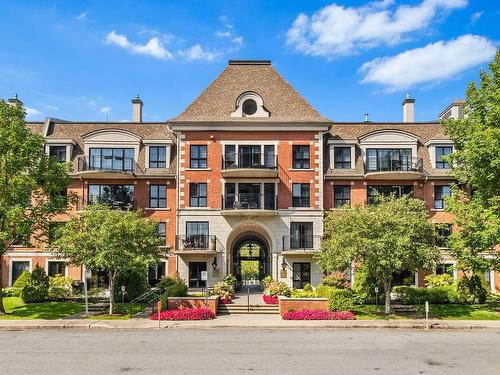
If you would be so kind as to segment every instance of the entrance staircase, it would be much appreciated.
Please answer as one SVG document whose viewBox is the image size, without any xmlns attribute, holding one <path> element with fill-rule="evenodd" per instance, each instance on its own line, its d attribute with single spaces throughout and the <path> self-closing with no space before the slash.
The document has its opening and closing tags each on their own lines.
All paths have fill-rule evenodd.
<svg viewBox="0 0 500 375">
<path fill-rule="evenodd" d="M 279 314 L 278 305 L 249 305 L 249 306 L 241 304 L 218 304 L 217 315 L 225 315 L 248 314 Z"/>
</svg>

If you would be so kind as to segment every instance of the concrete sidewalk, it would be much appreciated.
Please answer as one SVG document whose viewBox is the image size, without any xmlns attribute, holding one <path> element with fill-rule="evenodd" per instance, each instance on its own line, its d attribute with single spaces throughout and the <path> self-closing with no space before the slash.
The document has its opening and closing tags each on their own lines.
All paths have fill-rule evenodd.
<svg viewBox="0 0 500 375">
<path fill-rule="evenodd" d="M 201 329 L 246 328 L 279 329 L 295 328 L 324 329 L 352 329 L 356 328 L 385 329 L 426 329 L 426 320 L 365 320 L 343 321 L 285 321 L 278 315 L 230 315 L 220 316 L 216 320 L 205 321 L 161 321 L 160 328 L 189 329 L 195 328 Z M 158 328 L 158 322 L 145 319 L 115 320 L 106 320 L 76 319 L 74 320 L 0 320 L 0 330 L 39 329 L 108 329 L 139 330 Z M 429 320 L 429 329 L 478 330 L 500 331 L 500 321 Z"/>
</svg>

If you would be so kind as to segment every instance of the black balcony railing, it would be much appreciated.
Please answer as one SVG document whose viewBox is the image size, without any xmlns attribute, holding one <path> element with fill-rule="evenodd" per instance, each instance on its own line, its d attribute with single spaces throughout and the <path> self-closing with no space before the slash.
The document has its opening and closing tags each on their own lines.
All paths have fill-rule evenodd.
<svg viewBox="0 0 500 375">
<path fill-rule="evenodd" d="M 142 169 L 139 167 L 134 158 L 128 157 L 112 157 L 93 156 L 89 157 L 81 157 L 77 159 L 77 168 L 78 172 L 89 171 L 116 172 L 121 172 L 134 174 L 138 174 L 142 173 Z"/>
<path fill-rule="evenodd" d="M 387 157 L 368 157 L 365 166 L 367 172 L 394 172 L 392 171 L 401 172 L 423 172 L 423 162 L 422 158 L 418 157 L 406 156 L 400 156 L 395 158 L 389 156 Z"/>
<path fill-rule="evenodd" d="M 239 152 L 237 153 L 227 153 L 223 155 L 222 166 L 223 170 L 243 168 L 242 169 L 248 168 L 251 169 L 266 169 L 277 170 L 277 155 L 273 153 L 247 152 Z"/>
<path fill-rule="evenodd" d="M 222 204 L 223 210 L 249 210 L 253 209 L 276 210 L 277 208 L 277 195 L 273 194 L 245 193 L 241 193 L 239 194 L 227 194 L 224 196 L 222 196 Z"/>
<path fill-rule="evenodd" d="M 282 245 L 284 251 L 291 250 L 316 250 L 320 249 L 322 238 L 322 236 L 314 235 L 309 235 L 284 235 L 282 238 Z"/>
<path fill-rule="evenodd" d="M 76 210 L 83 210 L 87 206 L 94 204 L 100 204 L 109 206 L 111 209 L 122 210 L 133 210 L 137 208 L 137 205 L 134 196 L 128 195 L 99 196 L 90 196 L 83 199 L 81 198 L 77 201 L 76 206 Z"/>
<path fill-rule="evenodd" d="M 182 251 L 196 250 L 203 251 L 217 251 L 217 237 L 213 235 L 208 235 L 199 234 L 195 235 L 177 235 L 176 240 L 177 245 L 176 249 Z"/>
</svg>

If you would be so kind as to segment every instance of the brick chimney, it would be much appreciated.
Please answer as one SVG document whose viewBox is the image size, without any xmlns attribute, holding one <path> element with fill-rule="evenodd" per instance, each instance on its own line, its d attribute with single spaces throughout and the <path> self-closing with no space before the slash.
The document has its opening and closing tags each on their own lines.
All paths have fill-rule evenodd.
<svg viewBox="0 0 500 375">
<path fill-rule="evenodd" d="M 134 99 L 132 99 L 132 122 L 142 122 L 142 109 L 143 103 L 141 99 L 140 100 L 139 95 Z"/>
<path fill-rule="evenodd" d="M 402 104 L 403 108 L 403 122 L 408 123 L 412 123 L 415 121 L 414 118 L 414 107 L 415 99 L 412 99 L 409 94 L 407 94 L 405 99 Z"/>
</svg>

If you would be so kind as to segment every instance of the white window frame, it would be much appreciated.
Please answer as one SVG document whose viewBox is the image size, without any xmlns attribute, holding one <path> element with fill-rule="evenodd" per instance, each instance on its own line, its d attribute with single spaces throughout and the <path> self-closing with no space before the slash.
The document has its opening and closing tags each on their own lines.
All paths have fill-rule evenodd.
<svg viewBox="0 0 500 375">
<path fill-rule="evenodd" d="M 32 258 L 19 258 L 15 257 L 17 258 L 9 258 L 9 273 L 8 286 L 11 287 L 12 287 L 13 284 L 12 279 L 12 270 L 13 272 L 12 263 L 15 262 L 29 262 L 29 266 L 28 269 L 31 274 L 32 270 Z"/>
<path fill-rule="evenodd" d="M 50 147 L 55 146 L 66 147 L 66 160 L 64 161 L 68 162 L 71 161 L 72 154 L 74 146 L 76 143 L 74 140 L 70 139 L 54 139 L 48 138 L 50 139 L 45 139 L 45 151 L 47 155 L 50 155 Z"/>
<path fill-rule="evenodd" d="M 335 147 L 343 148 L 350 147 L 351 155 L 351 165 L 350 170 L 355 169 L 355 148 L 358 141 L 352 140 L 329 140 L 328 143 L 329 147 L 330 165 L 330 169 L 335 169 L 334 163 L 335 153 Z M 339 170 L 345 170 L 345 168 L 336 168 Z"/>
<path fill-rule="evenodd" d="M 439 140 L 435 139 L 437 140 L 429 140 L 429 141 L 425 143 L 425 145 L 428 149 L 431 163 L 433 169 L 437 169 L 436 166 L 436 147 L 452 147 L 452 153 L 455 152 L 455 147 L 453 141 L 449 140 Z M 448 169 L 438 169 L 441 170 L 446 171 L 451 169 L 452 168 Z"/>
<path fill-rule="evenodd" d="M 49 267 L 49 263 L 52 262 L 64 262 L 65 264 L 65 272 L 64 276 L 67 277 L 68 277 L 68 265 L 66 260 L 62 259 L 51 259 L 47 258 L 45 262 L 45 271 L 48 276 Z"/>
<path fill-rule="evenodd" d="M 220 143 L 222 148 L 221 155 L 224 156 L 225 154 L 225 145 L 231 145 L 235 146 L 235 155 L 238 155 L 239 150 L 239 146 L 259 146 L 260 148 L 261 163 L 264 165 L 264 146 L 270 145 L 274 146 L 274 155 L 277 156 L 278 154 L 278 146 L 279 142 L 275 141 L 261 141 L 255 140 L 257 141 L 221 141 Z M 238 166 L 238 159 L 236 156 L 235 165 Z"/>
<path fill-rule="evenodd" d="M 164 169 L 162 168 L 150 168 L 149 163 L 150 162 L 149 155 L 150 151 L 150 147 L 165 147 L 166 149 L 166 166 L 165 170 L 169 168 L 171 163 L 171 150 L 173 142 L 172 141 L 164 140 L 143 140 L 143 144 L 144 143 L 146 147 L 145 152 L 145 168 L 148 169 Z"/>
</svg>

